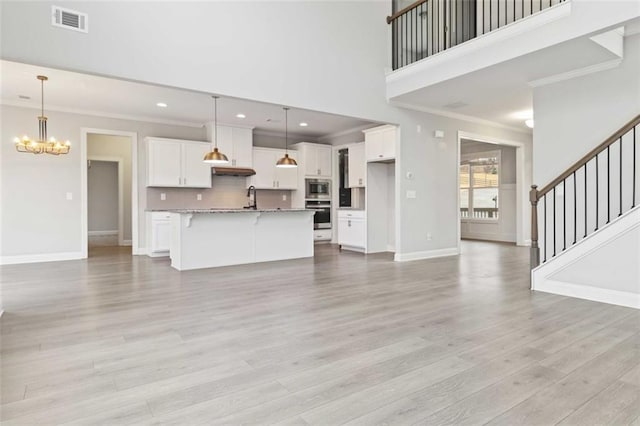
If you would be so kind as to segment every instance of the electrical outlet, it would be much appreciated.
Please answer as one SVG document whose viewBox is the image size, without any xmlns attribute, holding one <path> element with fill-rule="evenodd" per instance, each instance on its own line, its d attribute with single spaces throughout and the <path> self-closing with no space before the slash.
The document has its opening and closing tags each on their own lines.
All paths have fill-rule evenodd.
<svg viewBox="0 0 640 426">
<path fill-rule="evenodd" d="M 166 199 L 166 193 L 161 193 L 160 195 L 160 199 L 161 201 L 165 201 Z"/>
<path fill-rule="evenodd" d="M 71 192 L 67 192 L 66 195 L 66 200 L 73 200 L 73 193 Z"/>
<path fill-rule="evenodd" d="M 284 194 L 282 196 L 282 201 L 286 201 L 287 200 L 287 196 L 288 195 Z"/>
<path fill-rule="evenodd" d="M 196 197 L 197 201 L 202 201 L 202 194 L 198 193 Z"/>
<path fill-rule="evenodd" d="M 416 196 L 416 191 L 414 190 L 407 190 L 406 193 L 406 198 L 409 199 L 414 199 L 418 196 Z"/>
<path fill-rule="evenodd" d="M 432 239 L 432 235 L 431 233 L 427 233 L 427 236 L 426 237 L 428 241 L 431 241 Z"/>
<path fill-rule="evenodd" d="M 421 125 L 417 125 L 417 133 L 421 133 L 422 130 Z"/>
</svg>

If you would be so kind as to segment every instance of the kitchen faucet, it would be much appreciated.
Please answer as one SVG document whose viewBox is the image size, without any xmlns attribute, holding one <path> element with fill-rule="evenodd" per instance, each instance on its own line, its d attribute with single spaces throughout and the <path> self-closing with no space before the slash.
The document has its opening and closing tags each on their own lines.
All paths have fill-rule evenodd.
<svg viewBox="0 0 640 426">
<path fill-rule="evenodd" d="M 249 205 L 244 208 L 249 209 L 257 210 L 257 195 L 255 186 L 251 185 L 248 189 L 247 193 L 247 197 L 249 197 Z"/>
</svg>

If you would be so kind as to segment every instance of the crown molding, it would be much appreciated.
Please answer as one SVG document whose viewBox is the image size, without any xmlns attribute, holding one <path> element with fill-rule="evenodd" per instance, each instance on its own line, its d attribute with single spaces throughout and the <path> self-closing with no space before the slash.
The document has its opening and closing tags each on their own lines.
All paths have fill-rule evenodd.
<svg viewBox="0 0 640 426">
<path fill-rule="evenodd" d="M 623 59 L 619 58 L 581 68 L 558 74 L 553 75 L 526 83 L 531 87 L 535 88 L 559 82 L 568 80 L 582 76 L 618 67 L 622 62 Z"/>
<path fill-rule="evenodd" d="M 107 118 L 117 119 L 150 123 L 187 127 L 196 128 L 201 128 L 205 125 L 202 123 L 192 122 L 176 120 L 160 119 L 152 117 L 111 113 L 100 111 L 63 107 L 55 105 L 46 105 L 46 111 L 50 111 Z M 0 99 L 0 105 L 3 105 L 31 109 L 40 110 L 41 106 L 37 104 L 21 102 L 4 99 Z"/>
<path fill-rule="evenodd" d="M 321 142 L 325 142 L 330 139 L 339 137 L 347 135 L 353 133 L 359 133 L 365 130 L 383 125 L 379 123 L 371 123 L 369 124 L 359 125 L 345 130 L 325 135 L 318 138 L 317 137 L 317 141 Z"/>
<path fill-rule="evenodd" d="M 523 129 L 488 120 L 476 117 L 433 108 L 431 108 L 413 104 L 394 101 L 389 101 L 389 104 L 402 108 L 414 110 L 431 114 L 448 118 L 451 118 L 465 121 L 489 126 L 508 130 L 529 135 L 533 133 L 527 129 Z"/>
<path fill-rule="evenodd" d="M 265 136 L 279 137 L 284 138 L 285 134 L 284 132 L 274 131 L 262 129 L 254 129 L 254 135 Z M 293 133 L 289 132 L 288 135 L 290 140 L 293 138 L 311 142 L 315 142 L 319 139 L 313 136 Z"/>
</svg>

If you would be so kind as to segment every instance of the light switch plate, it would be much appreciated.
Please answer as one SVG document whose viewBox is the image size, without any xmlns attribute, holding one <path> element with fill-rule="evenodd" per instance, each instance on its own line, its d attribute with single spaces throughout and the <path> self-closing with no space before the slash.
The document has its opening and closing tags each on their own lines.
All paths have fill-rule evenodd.
<svg viewBox="0 0 640 426">
<path fill-rule="evenodd" d="M 202 201 L 202 194 L 198 193 L 196 199 L 197 197 L 197 201 Z"/>
<path fill-rule="evenodd" d="M 287 200 L 287 196 L 288 195 L 284 194 L 282 196 L 282 201 L 286 201 Z"/>
<path fill-rule="evenodd" d="M 166 193 L 161 193 L 160 195 L 160 199 L 163 201 L 167 200 L 166 199 Z"/>
<path fill-rule="evenodd" d="M 416 191 L 414 190 L 407 190 L 406 193 L 406 198 L 411 199 L 415 199 L 416 197 Z"/>
<path fill-rule="evenodd" d="M 71 192 L 67 192 L 66 195 L 66 200 L 73 200 L 73 193 Z"/>
</svg>

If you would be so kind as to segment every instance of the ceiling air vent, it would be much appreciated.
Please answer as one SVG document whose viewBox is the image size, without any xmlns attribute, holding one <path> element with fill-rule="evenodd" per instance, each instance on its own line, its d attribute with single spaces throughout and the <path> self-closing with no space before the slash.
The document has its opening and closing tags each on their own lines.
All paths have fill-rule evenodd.
<svg viewBox="0 0 640 426">
<path fill-rule="evenodd" d="M 88 31 L 88 15 L 86 14 L 52 5 L 52 25 L 59 27 L 82 32 L 87 33 Z"/>
</svg>

